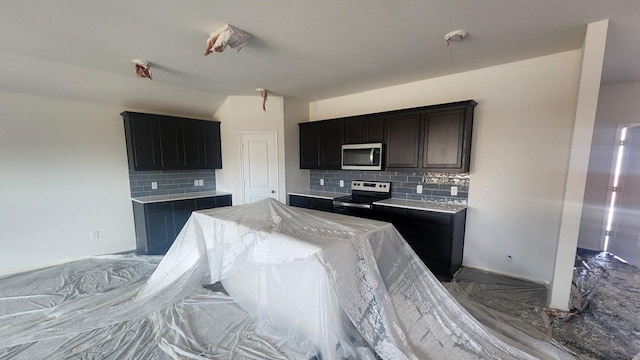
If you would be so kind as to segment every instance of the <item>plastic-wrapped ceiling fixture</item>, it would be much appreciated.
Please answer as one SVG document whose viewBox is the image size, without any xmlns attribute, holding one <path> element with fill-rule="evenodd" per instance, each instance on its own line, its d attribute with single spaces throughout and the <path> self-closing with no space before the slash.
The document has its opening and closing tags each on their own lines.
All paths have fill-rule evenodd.
<svg viewBox="0 0 640 360">
<path fill-rule="evenodd" d="M 376 355 L 385 360 L 420 359 L 531 359 L 535 357 L 495 337 L 454 300 L 425 266 L 391 224 L 341 215 L 288 207 L 272 199 L 266 199 L 253 204 L 194 212 L 171 248 L 149 278 L 124 276 L 117 286 L 89 285 L 87 295 L 70 284 L 84 286 L 92 283 L 68 281 L 70 287 L 59 295 L 44 287 L 31 286 L 15 291 L 25 279 L 18 277 L 0 281 L 0 357 L 39 359 L 64 358 L 138 359 L 145 358 L 200 359 L 353 359 L 374 360 Z M 201 286 L 221 281 L 231 296 L 204 290 Z M 110 283 L 116 277 L 110 272 L 93 277 Z M 59 280 L 54 271 L 48 281 L 52 286 Z"/>
<path fill-rule="evenodd" d="M 223 52 L 227 45 L 235 49 L 239 52 L 249 41 L 251 39 L 252 35 L 227 23 L 224 27 L 210 34 L 210 36 L 206 43 L 204 56 L 211 54 L 213 51 L 218 52 Z"/>
</svg>

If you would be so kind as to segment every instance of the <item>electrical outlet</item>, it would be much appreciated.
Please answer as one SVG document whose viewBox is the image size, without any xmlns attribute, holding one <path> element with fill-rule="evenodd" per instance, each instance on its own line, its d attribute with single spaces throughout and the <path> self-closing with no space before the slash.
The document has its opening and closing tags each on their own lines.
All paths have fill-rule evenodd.
<svg viewBox="0 0 640 360">
<path fill-rule="evenodd" d="M 417 185 L 416 189 L 416 193 L 421 194 L 422 194 L 423 190 L 423 186 L 421 185 Z"/>
<path fill-rule="evenodd" d="M 339 187 L 344 187 L 344 180 L 339 180 Z"/>
<path fill-rule="evenodd" d="M 157 190 L 158 188 L 157 182 L 153 181 L 152 183 L 151 181 L 151 186 L 152 190 Z"/>
<path fill-rule="evenodd" d="M 196 179 L 192 182 L 194 182 L 194 187 L 197 187 L 198 185 L 198 180 Z"/>
<path fill-rule="evenodd" d="M 324 180 L 322 177 L 319 182 L 320 184 L 320 186 L 324 186 Z"/>
<path fill-rule="evenodd" d="M 491 191 L 490 188 L 485 188 L 484 191 L 484 198 L 489 199 L 491 195 Z"/>
<path fill-rule="evenodd" d="M 97 230 L 95 231 L 90 232 L 90 238 L 91 240 L 95 240 L 99 239 L 99 231 Z"/>
<path fill-rule="evenodd" d="M 198 182 L 198 186 L 204 186 L 204 181 L 203 179 L 199 179 Z"/>
<path fill-rule="evenodd" d="M 450 192 L 451 196 L 457 196 L 458 192 L 458 187 L 456 186 L 451 186 Z"/>
</svg>

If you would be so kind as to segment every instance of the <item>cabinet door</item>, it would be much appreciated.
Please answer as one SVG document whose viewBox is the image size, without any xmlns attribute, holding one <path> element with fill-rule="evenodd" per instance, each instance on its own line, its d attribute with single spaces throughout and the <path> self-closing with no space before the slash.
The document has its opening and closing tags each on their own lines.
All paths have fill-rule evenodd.
<svg viewBox="0 0 640 360">
<path fill-rule="evenodd" d="M 363 143 L 377 143 L 385 141 L 384 136 L 384 118 L 381 116 L 373 116 L 364 119 L 363 124 Z"/>
<path fill-rule="evenodd" d="M 400 114 L 387 117 L 386 122 L 386 168 L 417 168 L 419 164 L 419 140 L 421 119 L 421 115 L 418 111 L 412 113 Z"/>
<path fill-rule="evenodd" d="M 161 167 L 159 136 L 157 123 L 151 115 L 128 112 L 124 112 L 120 115 L 123 115 L 126 136 L 128 160 L 130 170 L 152 170 Z"/>
<path fill-rule="evenodd" d="M 331 121 L 321 122 L 319 126 L 319 156 L 319 169 L 341 169 L 341 147 L 343 143 L 344 135 L 344 123 L 340 120 L 335 120 Z"/>
<path fill-rule="evenodd" d="M 301 123 L 299 126 L 300 148 L 300 169 L 314 169 L 318 168 L 319 162 L 319 127 L 318 123 Z"/>
<path fill-rule="evenodd" d="M 222 169 L 221 144 L 220 122 L 210 121 L 204 121 L 202 122 L 204 137 L 204 150 L 205 168 L 210 169 Z"/>
<path fill-rule="evenodd" d="M 216 207 L 216 198 L 214 197 L 207 197 L 205 198 L 199 198 L 195 199 L 195 210 L 198 210 L 211 209 Z"/>
<path fill-rule="evenodd" d="M 180 169 L 185 167 L 184 160 L 183 135 L 182 130 L 182 124 L 179 119 L 166 117 L 158 121 L 159 140 L 160 144 L 161 165 L 162 169 Z"/>
<path fill-rule="evenodd" d="M 359 117 L 352 118 L 348 118 L 344 120 L 344 144 L 352 144 L 363 143 L 363 118 Z"/>
<path fill-rule="evenodd" d="M 328 212 L 332 212 L 333 210 L 333 204 L 332 200 L 327 199 L 311 198 L 309 200 L 309 208 L 311 209 L 324 211 Z"/>
<path fill-rule="evenodd" d="M 459 108 L 451 110 L 431 111 L 425 112 L 422 131 L 423 137 L 422 163 L 421 166 L 425 169 L 443 170 L 448 169 L 462 169 L 462 158 L 465 112 L 464 108 Z"/>
<path fill-rule="evenodd" d="M 390 207 L 374 205 L 374 209 L 373 213 L 374 218 L 378 220 L 387 222 L 392 223 L 406 241 L 409 235 L 408 230 L 408 210 L 403 208 Z"/>
<path fill-rule="evenodd" d="M 295 195 L 289 195 L 289 205 L 292 206 L 305 208 L 309 208 L 310 206 L 309 198 L 307 197 Z"/>
<path fill-rule="evenodd" d="M 188 169 L 200 169 L 205 168 L 205 158 L 204 135 L 203 121 L 185 119 L 182 124 L 183 130 L 183 139 L 184 151 L 185 167 Z"/>
<path fill-rule="evenodd" d="M 195 209 L 195 199 L 187 199 L 183 200 L 173 201 L 174 230 L 174 239 L 178 235 L 188 220 L 192 213 Z"/>
<path fill-rule="evenodd" d="M 215 203 L 216 207 L 221 207 L 232 206 L 232 195 L 222 195 L 224 196 L 219 196 L 215 197 Z"/>
<path fill-rule="evenodd" d="M 152 255 L 163 255 L 169 249 L 175 238 L 175 230 L 173 214 L 173 208 L 171 202 L 164 202 L 166 203 L 145 204 L 145 219 L 147 234 L 147 254 Z"/>
<path fill-rule="evenodd" d="M 434 273 L 445 276 L 451 276 L 452 240 L 452 227 L 451 223 L 452 215 L 436 213 L 426 211 L 410 210 L 409 214 L 410 218 L 409 225 L 410 239 L 409 243 L 416 253 L 430 269 Z"/>
</svg>

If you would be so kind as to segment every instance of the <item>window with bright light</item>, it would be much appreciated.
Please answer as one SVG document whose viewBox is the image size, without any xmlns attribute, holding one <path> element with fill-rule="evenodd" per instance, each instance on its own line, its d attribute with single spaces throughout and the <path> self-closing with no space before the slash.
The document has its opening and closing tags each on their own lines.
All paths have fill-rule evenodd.
<svg viewBox="0 0 640 360">
<path fill-rule="evenodd" d="M 615 167 L 614 178 L 612 189 L 611 198 L 609 206 L 606 226 L 604 247 L 604 251 L 608 251 L 608 247 L 614 216 L 615 209 L 615 205 L 622 162 L 623 153 L 624 149 L 624 142 L 626 137 L 627 127 L 624 127 L 621 132 L 616 159 L 616 163 Z"/>
</svg>

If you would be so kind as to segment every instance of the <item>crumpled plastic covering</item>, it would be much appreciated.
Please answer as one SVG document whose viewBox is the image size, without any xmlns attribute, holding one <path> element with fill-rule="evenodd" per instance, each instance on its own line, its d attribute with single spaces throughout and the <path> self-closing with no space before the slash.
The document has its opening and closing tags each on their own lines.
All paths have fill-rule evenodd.
<svg viewBox="0 0 640 360">
<path fill-rule="evenodd" d="M 545 310 L 547 294 L 547 290 L 544 284 L 536 283 L 526 280 L 470 268 L 463 268 L 454 275 L 453 281 L 444 285 L 458 302 L 468 310 L 473 316 L 500 338 L 507 342 L 524 349 L 529 353 L 541 358 L 566 359 L 575 359 L 574 353 L 552 338 L 549 326 L 550 320 Z M 546 324 L 546 331 L 535 325 Z"/>
<path fill-rule="evenodd" d="M 138 271 L 98 269 L 90 279 L 84 269 L 68 274 L 56 274 L 56 268 L 4 278 L 0 283 L 0 357 L 22 359 L 94 358 L 131 359 L 302 359 L 315 357 L 325 359 L 370 359 L 373 352 L 383 359 L 530 359 L 534 357 L 492 335 L 452 298 L 390 224 L 340 215 L 287 207 L 270 198 L 253 204 L 194 212 L 171 248 L 147 280 L 151 267 L 143 260 Z M 281 293 L 292 294 L 290 303 L 313 304 L 314 313 L 299 315 L 320 322 L 316 327 L 291 323 L 291 317 L 273 316 L 282 306 L 272 301 Z M 245 310 L 231 297 L 201 288 L 221 280 L 239 294 Z M 308 271 L 314 276 L 306 281 L 288 282 L 296 277 L 291 271 Z M 308 295 L 296 287 L 317 288 Z M 295 314 L 306 307 L 300 306 L 289 309 Z M 263 292 L 251 286 L 257 280 Z"/>
</svg>

